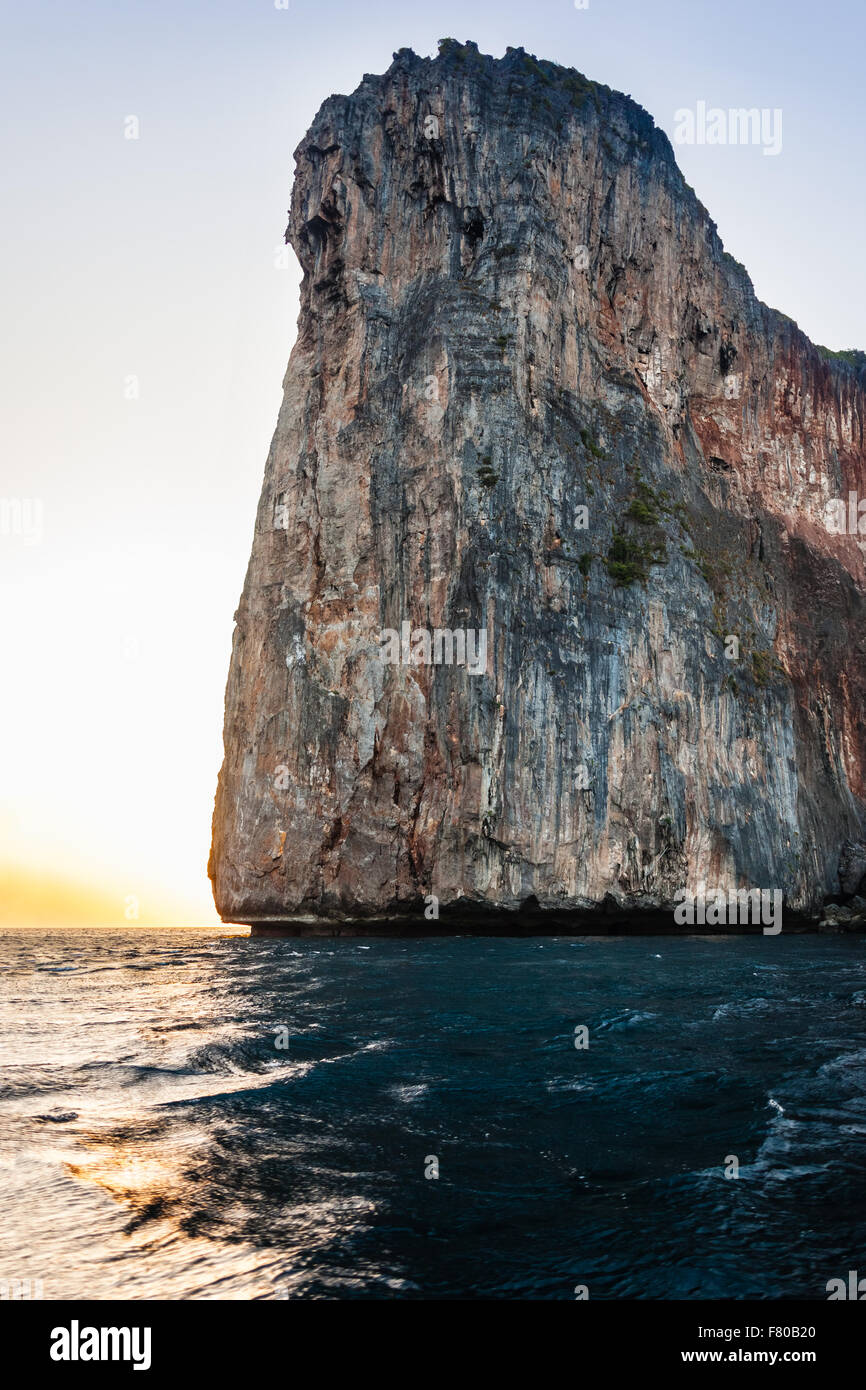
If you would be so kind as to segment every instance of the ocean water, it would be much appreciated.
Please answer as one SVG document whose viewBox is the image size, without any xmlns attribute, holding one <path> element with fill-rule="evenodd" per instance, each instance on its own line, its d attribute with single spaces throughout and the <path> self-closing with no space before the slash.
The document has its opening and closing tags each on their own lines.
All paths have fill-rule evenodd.
<svg viewBox="0 0 866 1390">
<path fill-rule="evenodd" d="M 595 1299 L 826 1298 L 826 1281 L 866 1267 L 866 939 L 815 936 L 366 940 L 256 940 L 226 931 L 6 931 L 0 941 L 0 1280 L 38 1280 L 49 1298 L 573 1298 L 579 1284 Z M 573 1045 L 580 1026 L 588 1028 L 588 1048 Z"/>
</svg>

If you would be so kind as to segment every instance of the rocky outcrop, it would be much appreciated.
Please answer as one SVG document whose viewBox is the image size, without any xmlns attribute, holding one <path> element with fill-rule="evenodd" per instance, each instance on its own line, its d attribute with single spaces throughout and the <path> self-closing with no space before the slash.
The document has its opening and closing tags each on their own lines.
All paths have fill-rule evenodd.
<svg viewBox="0 0 866 1390">
<path fill-rule="evenodd" d="M 866 933 L 866 899 L 855 895 L 848 904 L 828 904 L 821 917 L 817 930 L 823 934 Z"/>
<path fill-rule="evenodd" d="M 866 498 L 866 356 L 818 350 L 787 317 L 758 302 L 745 269 L 724 252 L 713 222 L 681 175 L 666 137 L 631 99 L 516 49 L 498 61 L 446 40 L 436 61 L 402 49 L 387 72 L 324 104 L 299 148 L 288 235 L 303 268 L 300 320 L 265 478 L 233 646 L 210 868 L 218 910 L 227 921 L 316 925 L 390 918 L 428 928 L 449 918 L 503 926 L 522 908 L 527 921 L 585 928 L 595 913 L 664 913 L 683 886 L 781 888 L 791 919 L 815 919 L 823 902 L 865 891 L 866 783 L 863 539 L 856 534 L 857 498 Z M 482 674 L 470 668 L 437 632 L 486 640 Z"/>
</svg>

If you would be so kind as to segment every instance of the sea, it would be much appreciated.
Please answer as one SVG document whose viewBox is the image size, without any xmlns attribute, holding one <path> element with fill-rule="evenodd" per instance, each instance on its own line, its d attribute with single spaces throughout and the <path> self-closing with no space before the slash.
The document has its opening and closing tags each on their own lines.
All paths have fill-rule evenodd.
<svg viewBox="0 0 866 1390">
<path fill-rule="evenodd" d="M 0 933 L 0 1295 L 52 1299 L 513 1299 L 568 1300 L 827 1299 L 827 1282 L 866 1268 L 866 938 L 838 936 L 750 936 L 254 939 L 243 928 L 204 930 L 6 930 Z"/>
</svg>

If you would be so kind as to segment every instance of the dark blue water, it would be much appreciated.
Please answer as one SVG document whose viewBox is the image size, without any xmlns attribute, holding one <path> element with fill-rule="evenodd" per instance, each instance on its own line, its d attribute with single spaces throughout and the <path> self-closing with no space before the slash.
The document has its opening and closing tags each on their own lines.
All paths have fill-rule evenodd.
<svg viewBox="0 0 866 1390">
<path fill-rule="evenodd" d="M 0 1072 L 0 1278 L 42 1279 L 45 1297 L 524 1297 L 570 1300 L 586 1284 L 590 1298 L 826 1298 L 826 1281 L 866 1267 L 866 940 L 853 938 L 783 937 L 378 941 L 251 940 L 228 932 L 0 934 L 2 1061 Z M 580 1024 L 590 1030 L 587 1050 L 573 1046 Z M 275 1047 L 280 1027 L 288 1032 L 288 1050 Z"/>
</svg>

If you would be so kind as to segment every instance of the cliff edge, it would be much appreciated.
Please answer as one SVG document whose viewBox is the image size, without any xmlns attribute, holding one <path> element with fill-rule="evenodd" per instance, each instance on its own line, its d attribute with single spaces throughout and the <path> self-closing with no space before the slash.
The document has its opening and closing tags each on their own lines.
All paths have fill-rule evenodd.
<svg viewBox="0 0 866 1390">
<path fill-rule="evenodd" d="M 288 238 L 304 268 L 299 325 L 265 477 L 233 642 L 210 868 L 218 910 L 226 921 L 309 926 L 391 919 L 422 930 L 434 910 L 490 923 L 522 908 L 538 920 L 587 923 L 602 912 L 663 914 L 679 890 L 713 886 L 782 890 L 787 910 L 807 921 L 826 899 L 856 894 L 866 873 L 866 576 L 857 498 L 866 496 L 866 355 L 829 354 L 756 297 L 746 271 L 729 256 L 651 117 L 626 96 L 513 48 L 499 61 L 448 40 L 433 61 L 401 49 L 387 72 L 325 102 L 297 151 Z"/>
</svg>

